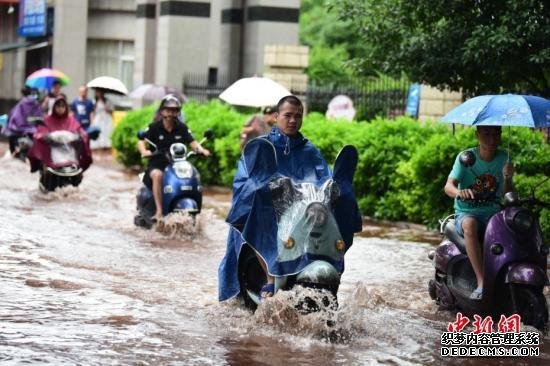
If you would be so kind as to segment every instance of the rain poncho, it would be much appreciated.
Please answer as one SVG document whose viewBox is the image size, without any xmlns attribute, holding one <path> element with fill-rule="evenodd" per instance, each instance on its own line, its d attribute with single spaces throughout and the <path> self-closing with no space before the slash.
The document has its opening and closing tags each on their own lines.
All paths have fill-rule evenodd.
<svg viewBox="0 0 550 366">
<path fill-rule="evenodd" d="M 17 103 L 10 113 L 8 124 L 1 131 L 3 135 L 8 136 L 16 135 L 33 134 L 36 130 L 36 125 L 30 121 L 34 118 L 41 118 L 43 113 L 42 112 L 40 104 L 34 99 L 30 97 L 24 97 Z"/>
<path fill-rule="evenodd" d="M 39 170 L 44 163 L 47 166 L 51 166 L 55 168 L 51 158 L 51 149 L 49 144 L 45 141 L 45 137 L 50 133 L 56 131 L 67 131 L 79 134 L 81 138 L 80 141 L 76 142 L 77 146 L 79 165 L 85 171 L 92 162 L 92 158 L 87 134 L 82 128 L 78 121 L 68 114 L 68 106 L 64 115 L 55 114 L 55 107 L 51 114 L 46 117 L 43 124 L 39 125 L 33 137 L 34 142 L 32 147 L 28 154 L 31 165 L 31 172 Z M 53 105 L 58 103 L 61 97 L 58 97 Z"/>
<path fill-rule="evenodd" d="M 289 138 L 274 127 L 269 135 L 262 137 L 268 140 L 275 148 L 276 160 L 275 166 L 271 167 L 272 161 L 269 156 L 271 147 L 267 148 L 255 143 L 252 148 L 246 147 L 243 155 L 239 161 L 236 175 L 234 180 L 232 206 L 226 220 L 230 226 L 226 253 L 219 267 L 219 300 L 223 301 L 236 296 L 240 291 L 237 272 L 238 258 L 243 244 L 248 243 L 265 259 L 270 275 L 283 276 L 299 272 L 307 263 L 300 261 L 295 262 L 293 267 L 277 261 L 277 216 L 274 209 L 268 183 L 282 177 L 289 177 L 296 183 L 307 182 L 320 186 L 332 177 L 328 166 L 318 150 L 300 134 L 293 138 Z M 335 208 L 335 217 L 347 248 L 352 245 L 353 233 L 361 230 L 361 219 L 350 184 L 343 183 L 340 201 Z M 343 262 L 335 265 L 343 272 Z M 251 167 L 251 171 L 246 170 Z"/>
</svg>

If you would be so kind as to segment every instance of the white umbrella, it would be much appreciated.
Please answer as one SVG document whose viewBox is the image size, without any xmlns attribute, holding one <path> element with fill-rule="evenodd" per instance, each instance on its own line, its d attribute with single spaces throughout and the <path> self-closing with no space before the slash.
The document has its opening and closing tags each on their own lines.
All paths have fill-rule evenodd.
<svg viewBox="0 0 550 366">
<path fill-rule="evenodd" d="M 276 105 L 281 98 L 291 94 L 286 88 L 274 81 L 268 78 L 254 76 L 240 79 L 231 85 L 219 95 L 220 99 L 230 104 L 234 105 L 256 107 L 271 106 Z"/>
<path fill-rule="evenodd" d="M 106 92 L 109 92 L 118 94 L 127 95 L 128 94 L 128 90 L 121 80 L 108 76 L 101 76 L 94 79 L 87 83 L 87 87 L 91 88 L 102 89 Z"/>
</svg>

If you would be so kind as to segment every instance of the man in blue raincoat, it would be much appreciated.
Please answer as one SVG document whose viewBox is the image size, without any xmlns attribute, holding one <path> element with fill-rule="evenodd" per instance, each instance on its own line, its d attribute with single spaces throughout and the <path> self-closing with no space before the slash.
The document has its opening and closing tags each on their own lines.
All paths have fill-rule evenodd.
<svg viewBox="0 0 550 366">
<path fill-rule="evenodd" d="M 309 182 L 319 186 L 332 177 L 327 164 L 318 149 L 299 132 L 302 124 L 303 105 L 297 97 L 291 95 L 281 98 L 277 106 L 276 124 L 268 135 L 261 136 L 274 146 L 276 158 L 276 172 L 265 177 L 261 167 L 265 165 L 263 161 L 256 162 L 260 169 L 248 172 L 244 160 L 246 156 L 262 160 L 262 154 L 253 154 L 245 152 L 239 161 L 237 172 L 233 184 L 233 196 L 231 209 L 226 220 L 231 225 L 228 237 L 226 254 L 219 267 L 219 301 L 227 300 L 239 294 L 240 290 L 237 271 L 239 254 L 243 245 L 247 243 L 253 247 L 266 274 L 266 284 L 262 289 L 261 297 L 273 296 L 273 275 L 288 275 L 288 269 L 276 261 L 277 251 L 276 239 L 277 223 L 269 192 L 268 183 L 278 178 L 289 177 L 296 183 Z M 345 215 L 342 215 L 344 208 L 336 211 L 336 218 L 347 248 L 351 245 L 353 233 L 361 230 L 361 218 L 350 186 Z"/>
</svg>

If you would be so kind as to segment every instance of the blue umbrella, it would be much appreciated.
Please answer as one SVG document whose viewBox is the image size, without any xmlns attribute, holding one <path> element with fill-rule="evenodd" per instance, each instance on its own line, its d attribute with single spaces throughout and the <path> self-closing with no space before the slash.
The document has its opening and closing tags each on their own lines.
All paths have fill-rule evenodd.
<svg viewBox="0 0 550 366">
<path fill-rule="evenodd" d="M 500 126 L 518 126 L 539 128 L 550 127 L 550 100 L 541 97 L 526 95 L 504 94 L 506 95 L 484 95 L 472 98 L 451 110 L 441 120 L 442 122 L 469 125 Z"/>
</svg>

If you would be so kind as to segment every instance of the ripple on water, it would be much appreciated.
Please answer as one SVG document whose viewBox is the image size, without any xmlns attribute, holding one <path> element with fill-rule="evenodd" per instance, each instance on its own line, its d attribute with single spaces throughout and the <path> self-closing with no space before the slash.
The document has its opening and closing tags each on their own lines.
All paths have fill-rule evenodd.
<svg viewBox="0 0 550 366">
<path fill-rule="evenodd" d="M 116 327 L 120 327 L 130 325 L 135 325 L 139 323 L 137 319 L 134 316 L 130 315 L 109 315 L 111 316 L 104 317 L 98 320 L 97 319 L 97 323 L 111 325 Z"/>
</svg>

